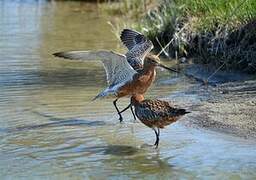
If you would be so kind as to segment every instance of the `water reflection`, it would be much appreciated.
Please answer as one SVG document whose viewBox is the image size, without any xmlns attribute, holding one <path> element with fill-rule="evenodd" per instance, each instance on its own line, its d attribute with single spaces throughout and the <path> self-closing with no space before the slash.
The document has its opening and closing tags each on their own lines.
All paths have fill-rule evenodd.
<svg viewBox="0 0 256 180">
<path fill-rule="evenodd" d="M 83 3 L 78 1 L 39 1 L 28 0 L 24 1 L 0 1 L 0 113 L 0 175 L 2 179 L 9 178 L 51 178 L 61 179 L 66 178 L 81 179 L 130 178 L 161 179 L 189 179 L 207 177 L 218 179 L 236 176 L 255 179 L 255 154 L 255 143 L 249 142 L 219 134 L 214 134 L 186 127 L 179 123 L 169 127 L 161 134 L 161 142 L 159 151 L 143 144 L 150 143 L 155 138 L 152 130 L 139 123 L 133 123 L 133 119 L 129 111 L 124 114 L 124 123 L 120 124 L 116 113 L 109 99 L 91 102 L 91 99 L 106 86 L 105 75 L 102 65 L 98 63 L 71 62 L 53 57 L 52 53 L 63 50 L 82 49 L 110 49 L 122 52 L 119 42 L 111 32 L 111 28 L 107 25 L 108 17 L 103 16 L 94 4 Z M 173 90 L 180 99 L 190 100 L 189 94 L 182 94 L 178 91 L 188 86 L 188 80 L 178 77 L 167 72 L 159 71 L 156 83 L 148 92 L 147 97 L 167 97 Z M 130 100 L 124 98 L 118 102 L 120 107 L 125 107 Z M 194 94 L 193 99 L 198 99 Z"/>
<path fill-rule="evenodd" d="M 138 152 L 138 149 L 134 147 L 130 146 L 114 145 L 109 145 L 111 146 L 104 147 L 104 154 L 109 155 L 109 154 L 119 156 L 129 156 L 133 155 Z"/>
</svg>

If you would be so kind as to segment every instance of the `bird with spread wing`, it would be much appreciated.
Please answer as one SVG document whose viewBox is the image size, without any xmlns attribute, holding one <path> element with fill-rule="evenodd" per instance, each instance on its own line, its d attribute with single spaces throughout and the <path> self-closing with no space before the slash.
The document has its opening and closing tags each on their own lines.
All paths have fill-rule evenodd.
<svg viewBox="0 0 256 180">
<path fill-rule="evenodd" d="M 121 114 L 116 104 L 117 100 L 122 97 L 127 96 L 132 96 L 138 94 L 143 95 L 154 80 L 156 74 L 155 69 L 156 66 L 160 66 L 167 69 L 176 72 L 178 71 L 167 67 L 161 64 L 159 58 L 156 56 L 149 54 L 153 47 L 152 42 L 143 35 L 135 31 L 127 29 L 124 29 L 122 32 L 120 37 L 125 46 L 128 48 L 128 52 L 124 55 L 110 51 L 105 50 L 95 51 L 75 51 L 59 52 L 54 54 L 55 56 L 75 60 L 99 60 L 103 63 L 106 73 L 107 77 L 108 87 L 97 95 L 94 99 L 100 98 L 108 96 L 113 96 L 116 98 L 113 103 L 119 115 L 119 120 L 122 121 L 123 119 Z M 129 107 L 133 108 L 130 104 L 126 109 Z"/>
</svg>

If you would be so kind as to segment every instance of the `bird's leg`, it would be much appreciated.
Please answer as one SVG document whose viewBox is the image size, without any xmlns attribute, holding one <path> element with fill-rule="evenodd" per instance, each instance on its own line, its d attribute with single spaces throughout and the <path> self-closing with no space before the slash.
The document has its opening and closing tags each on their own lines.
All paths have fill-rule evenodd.
<svg viewBox="0 0 256 180">
<path fill-rule="evenodd" d="M 123 118 L 116 104 L 116 103 L 118 99 L 117 99 L 113 101 L 114 107 L 115 105 L 116 110 L 118 113 L 119 117 L 119 121 L 122 122 L 123 120 Z"/>
<path fill-rule="evenodd" d="M 130 104 L 128 106 L 121 111 L 120 110 L 120 114 L 127 110 L 129 108 L 130 108 L 134 118 L 135 121 L 136 119 L 136 117 L 132 106 L 130 102 Z"/>
<path fill-rule="evenodd" d="M 134 121 L 136 121 L 136 116 L 132 106 L 130 106 L 130 108 L 134 118 Z"/>
<path fill-rule="evenodd" d="M 127 110 L 127 109 L 131 107 L 131 104 L 128 105 L 128 106 L 121 111 L 119 112 L 122 113 Z"/>
<path fill-rule="evenodd" d="M 157 149 L 159 144 L 160 138 L 160 130 L 158 126 L 157 130 L 158 128 L 158 140 L 156 146 Z"/>
<path fill-rule="evenodd" d="M 155 146 L 157 144 L 158 138 L 158 134 L 155 128 L 151 128 L 154 130 L 156 136 L 156 140 L 154 144 Z"/>
<path fill-rule="evenodd" d="M 159 140 L 160 131 L 158 127 L 156 132 L 156 129 L 155 128 L 151 128 L 154 130 L 156 136 L 156 140 L 154 144 L 156 146 L 156 150 L 158 148 Z"/>
</svg>

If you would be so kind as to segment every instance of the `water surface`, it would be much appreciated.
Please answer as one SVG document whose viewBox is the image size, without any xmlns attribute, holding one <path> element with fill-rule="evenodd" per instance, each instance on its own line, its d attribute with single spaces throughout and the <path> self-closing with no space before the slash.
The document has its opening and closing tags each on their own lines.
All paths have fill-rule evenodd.
<svg viewBox="0 0 256 180">
<path fill-rule="evenodd" d="M 3 179 L 8 178 L 27 178 L 31 179 L 60 178 L 92 179 L 117 178 L 128 179 L 132 177 L 144 177 L 152 179 L 162 178 L 187 179 L 201 178 L 228 179 L 251 179 L 256 177 L 256 152 L 255 143 L 251 141 L 205 130 L 191 128 L 184 125 L 180 122 L 166 128 L 161 134 L 160 148 L 156 150 L 149 146 L 155 139 L 153 131 L 137 122 L 135 124 L 129 111 L 124 116 L 125 123 L 120 124 L 114 108 L 110 99 L 92 102 L 91 99 L 106 86 L 104 69 L 100 63 L 73 62 L 53 57 L 52 53 L 65 50 L 94 49 L 110 49 L 121 52 L 125 51 L 107 23 L 110 19 L 102 15 L 95 4 L 84 3 L 76 1 L 28 1 L 0 1 L 0 116 L 0 175 Z M 191 81 L 163 71 L 158 71 L 157 80 L 146 96 L 150 98 L 164 98 L 189 86 Z M 122 108 L 127 105 L 129 99 L 123 99 L 118 102 Z M 188 101 L 195 99 L 194 95 L 181 95 Z"/>
</svg>

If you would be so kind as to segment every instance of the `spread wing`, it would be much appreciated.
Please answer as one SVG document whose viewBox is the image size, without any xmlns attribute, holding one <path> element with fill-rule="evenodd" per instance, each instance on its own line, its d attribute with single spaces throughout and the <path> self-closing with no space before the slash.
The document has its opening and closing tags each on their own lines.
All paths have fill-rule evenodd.
<svg viewBox="0 0 256 180">
<path fill-rule="evenodd" d="M 131 66 L 135 69 L 137 69 L 137 65 L 138 66 L 142 67 L 145 56 L 153 49 L 153 43 L 147 38 L 142 34 L 136 31 L 129 29 L 124 29 L 121 33 L 120 38 L 123 43 L 128 49 L 129 50 L 126 54 L 127 58 L 127 60 Z"/>
<path fill-rule="evenodd" d="M 126 56 L 116 53 L 112 51 L 101 50 L 99 51 L 74 51 L 62 52 L 54 53 L 55 56 L 69 59 L 78 60 L 98 60 L 102 61 L 103 64 L 106 72 L 107 77 L 107 81 L 110 87 L 111 86 L 112 86 L 132 80 L 133 76 L 136 72 L 129 64 L 126 59 Z"/>
<path fill-rule="evenodd" d="M 123 31 L 121 33 L 120 38 L 124 45 L 130 50 L 134 48 L 134 47 L 142 44 L 148 41 L 149 41 L 144 35 L 136 31 L 129 29 L 123 29 Z"/>
</svg>

